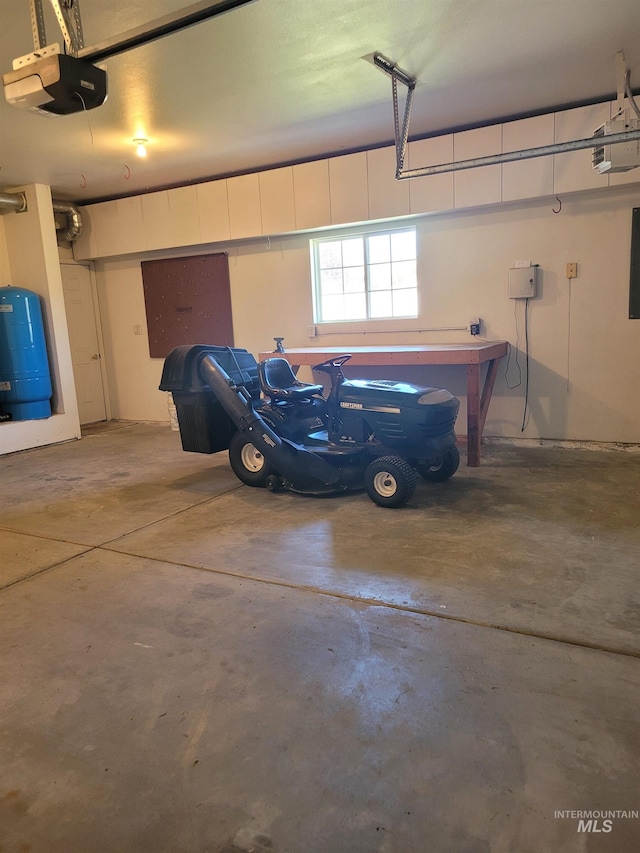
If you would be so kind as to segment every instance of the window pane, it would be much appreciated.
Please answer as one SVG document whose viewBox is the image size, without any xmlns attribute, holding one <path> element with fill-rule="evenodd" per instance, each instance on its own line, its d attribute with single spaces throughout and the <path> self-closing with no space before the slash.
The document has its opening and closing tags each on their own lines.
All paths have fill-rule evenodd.
<svg viewBox="0 0 640 853">
<path fill-rule="evenodd" d="M 314 321 L 330 323 L 397 317 L 416 317 L 418 312 L 416 242 L 415 228 L 407 227 L 383 233 L 377 232 L 345 235 L 340 238 L 310 240 L 314 258 L 313 276 L 315 282 Z"/>
<path fill-rule="evenodd" d="M 340 267 L 342 263 L 341 241 L 331 241 L 329 242 L 321 242 L 317 244 L 318 252 L 319 265 L 321 269 L 328 268 L 333 268 Z"/>
<path fill-rule="evenodd" d="M 412 287 L 416 287 L 416 261 L 403 261 L 392 264 L 392 270 L 393 288 L 396 289 Z"/>
<path fill-rule="evenodd" d="M 369 288 L 372 290 L 389 290 L 391 287 L 391 264 L 378 264 L 376 265 L 369 266 L 368 270 L 369 274 Z"/>
<path fill-rule="evenodd" d="M 349 320 L 356 320 L 366 318 L 366 301 L 364 292 L 357 294 L 349 294 L 344 296 L 344 319 Z"/>
<path fill-rule="evenodd" d="M 409 289 L 405 290 L 393 290 L 393 312 L 392 316 L 417 316 L 417 291 L 414 289 Z"/>
<path fill-rule="evenodd" d="M 345 268 L 343 272 L 344 288 L 345 293 L 352 293 L 359 292 L 364 294 L 365 289 L 364 270 L 363 266 L 353 267 Z"/>
<path fill-rule="evenodd" d="M 375 318 L 392 316 L 392 304 L 391 291 L 379 291 L 370 293 L 370 316 Z"/>
<path fill-rule="evenodd" d="M 325 295 L 322 299 L 322 321 L 326 322 L 339 321 L 344 320 L 344 297 L 341 295 Z"/>
<path fill-rule="evenodd" d="M 320 278 L 321 295 L 330 294 L 342 293 L 343 288 L 342 277 L 342 273 L 341 269 L 330 269 L 328 270 L 321 270 Z"/>
<path fill-rule="evenodd" d="M 364 250 L 362 238 L 359 237 L 354 239 L 350 239 L 342 241 L 342 260 L 343 266 L 362 266 L 364 263 Z"/>
<path fill-rule="evenodd" d="M 375 235 L 368 238 L 369 263 L 382 263 L 390 261 L 390 246 L 389 235 L 384 234 L 382 235 Z"/>
<path fill-rule="evenodd" d="M 416 258 L 416 245 L 415 230 L 408 232 L 397 232 L 391 234 L 391 252 L 393 261 L 412 260 Z"/>
</svg>

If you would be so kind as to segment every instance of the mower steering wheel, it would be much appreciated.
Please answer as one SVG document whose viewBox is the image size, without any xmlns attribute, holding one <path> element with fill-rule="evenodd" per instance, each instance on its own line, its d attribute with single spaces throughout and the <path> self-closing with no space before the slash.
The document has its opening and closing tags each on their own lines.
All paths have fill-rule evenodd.
<svg viewBox="0 0 640 853">
<path fill-rule="evenodd" d="M 313 366 L 311 370 L 315 371 L 316 370 L 330 373 L 332 369 L 339 368 L 343 366 L 345 362 L 349 360 L 352 356 L 351 354 L 346 354 L 325 361 Z"/>
</svg>

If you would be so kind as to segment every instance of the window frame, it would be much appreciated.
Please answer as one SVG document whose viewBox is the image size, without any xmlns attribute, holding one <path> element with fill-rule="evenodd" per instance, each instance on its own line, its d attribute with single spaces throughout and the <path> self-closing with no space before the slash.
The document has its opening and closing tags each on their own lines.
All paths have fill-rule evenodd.
<svg viewBox="0 0 640 853">
<path fill-rule="evenodd" d="M 391 321 L 414 320 L 419 317 L 419 295 L 417 266 L 418 262 L 418 229 L 414 224 L 390 228 L 379 228 L 351 230 L 345 230 L 310 239 L 310 252 L 312 283 L 313 311 L 313 322 L 317 325 L 337 325 Z M 390 236 L 399 233 L 412 233 L 415 241 L 415 250 L 413 260 L 416 266 L 415 279 L 415 286 L 403 289 L 415 291 L 416 303 L 415 313 L 398 315 L 388 314 L 377 316 L 371 316 L 371 294 L 377 292 L 370 287 L 370 255 L 369 238 L 379 236 Z M 348 241 L 356 238 L 361 238 L 363 247 L 364 291 L 366 316 L 358 318 L 323 319 L 320 258 L 319 247 L 322 243 Z M 393 295 L 393 285 L 388 290 Z M 344 271 L 345 266 L 335 267 Z M 393 265 L 391 257 L 389 263 Z M 386 292 L 383 288 L 380 292 Z"/>
</svg>

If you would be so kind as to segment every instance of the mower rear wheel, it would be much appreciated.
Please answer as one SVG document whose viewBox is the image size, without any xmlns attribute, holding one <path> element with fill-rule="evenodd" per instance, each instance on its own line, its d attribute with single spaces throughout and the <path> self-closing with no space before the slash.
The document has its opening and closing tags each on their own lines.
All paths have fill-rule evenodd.
<svg viewBox="0 0 640 853">
<path fill-rule="evenodd" d="M 246 485 L 254 487 L 263 487 L 267 479 L 274 471 L 273 467 L 269 464 L 262 454 L 251 442 L 249 438 L 240 432 L 236 432 L 231 439 L 229 449 L 229 459 L 231 467 L 238 479 Z"/>
<path fill-rule="evenodd" d="M 373 502 L 382 507 L 391 508 L 396 508 L 405 504 L 414 494 L 418 480 L 417 472 L 409 463 L 400 457 L 384 456 L 375 460 L 368 465 L 364 473 L 364 485 L 368 495 Z"/>
<path fill-rule="evenodd" d="M 460 457 L 458 448 L 454 445 L 446 453 L 442 461 L 439 466 L 418 465 L 418 472 L 426 481 L 433 482 L 443 482 L 453 476 L 459 467 Z"/>
</svg>

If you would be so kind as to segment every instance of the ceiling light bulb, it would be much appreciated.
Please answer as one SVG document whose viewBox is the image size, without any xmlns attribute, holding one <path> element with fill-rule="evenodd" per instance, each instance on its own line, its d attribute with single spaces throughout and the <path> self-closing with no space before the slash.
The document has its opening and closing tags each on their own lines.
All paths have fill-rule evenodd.
<svg viewBox="0 0 640 853">
<path fill-rule="evenodd" d="M 146 145 L 148 140 L 144 138 L 137 138 L 133 140 L 133 141 L 136 146 L 136 152 L 137 156 L 142 157 L 146 157 L 147 153 Z"/>
</svg>

